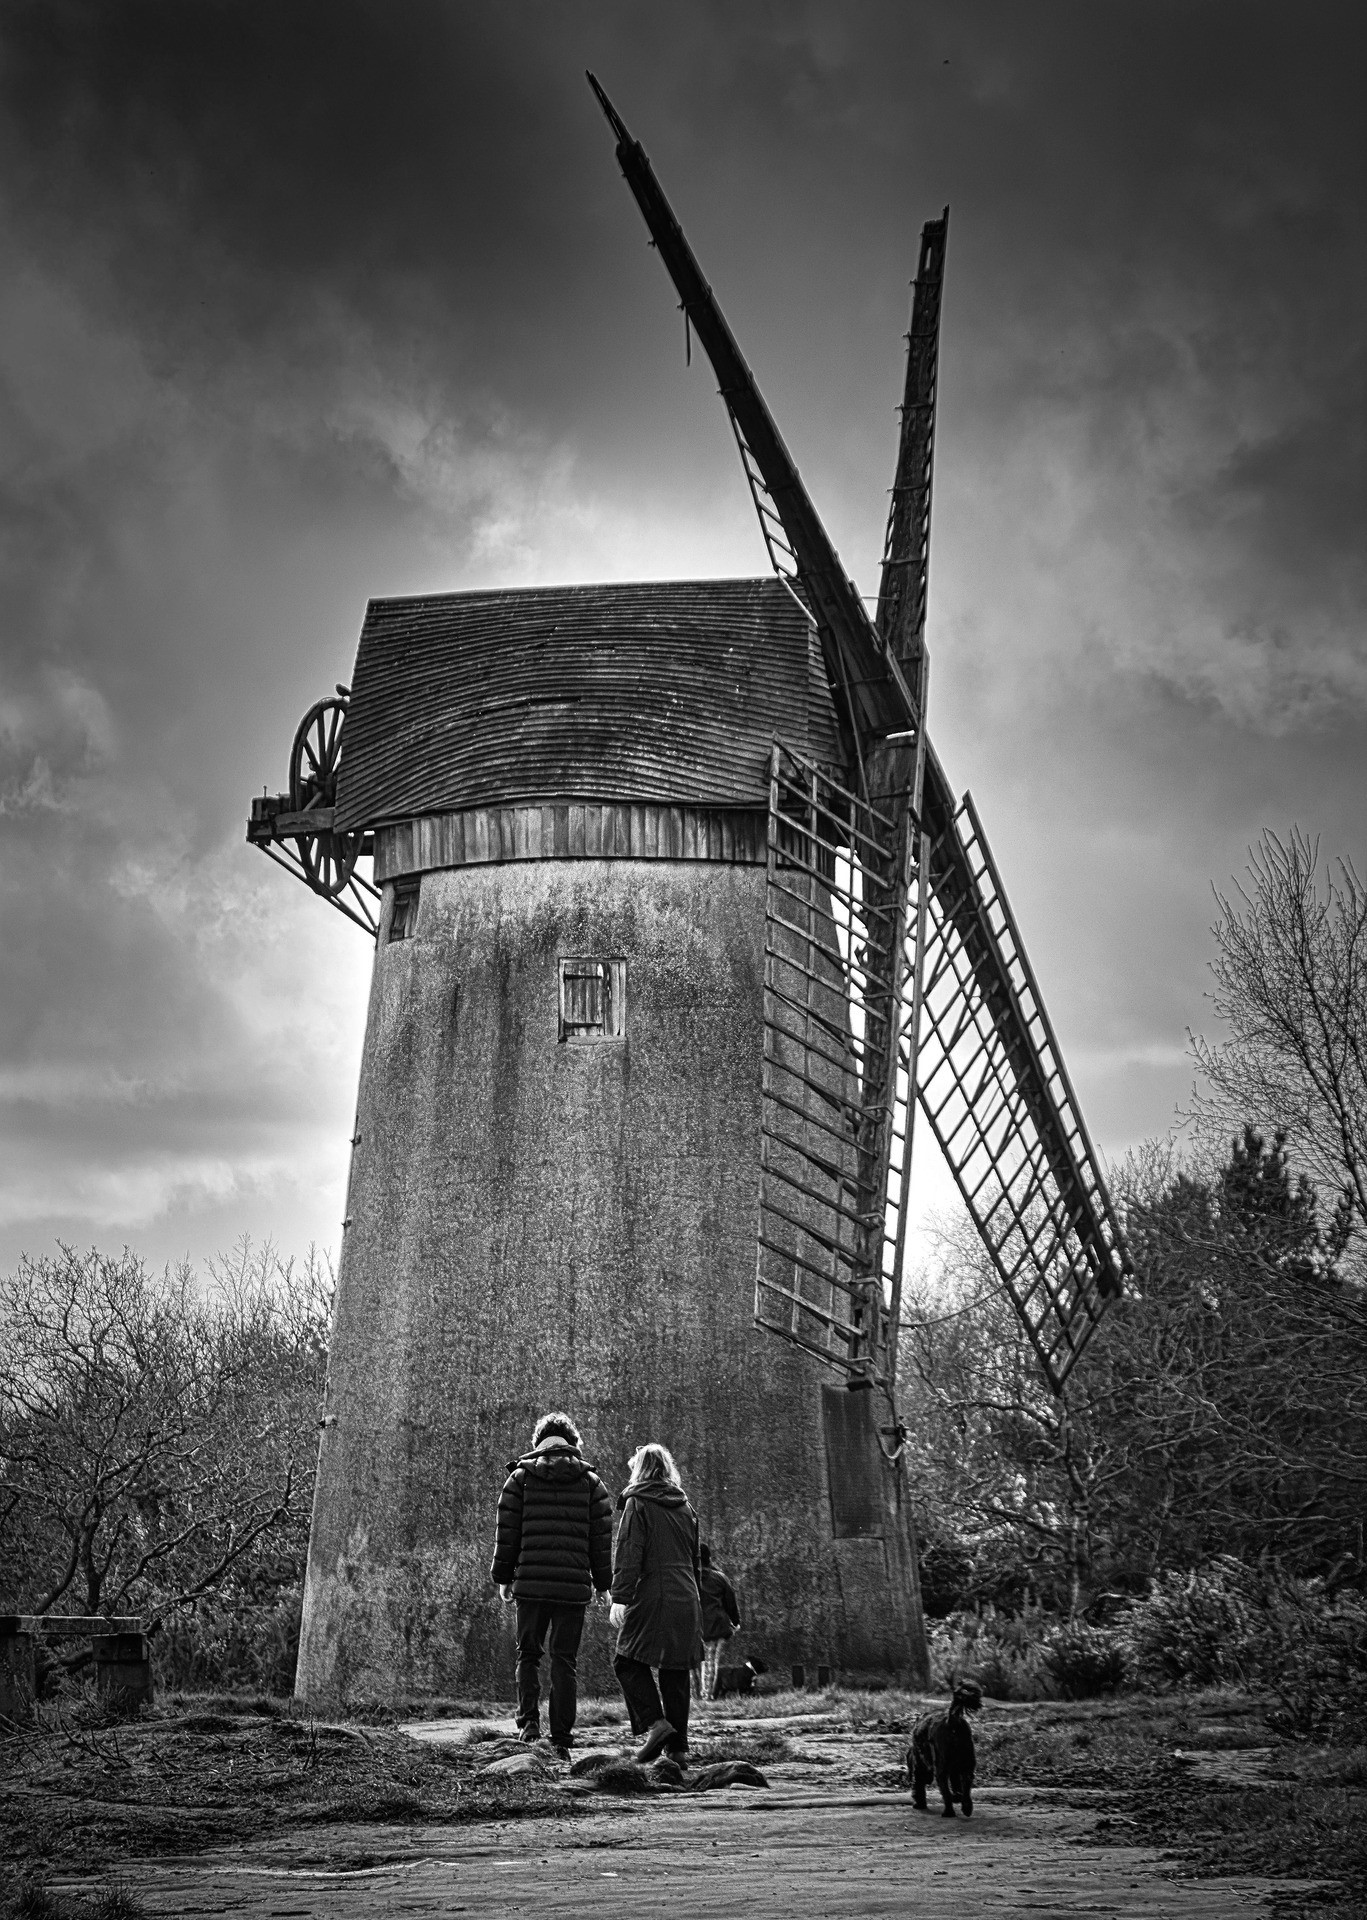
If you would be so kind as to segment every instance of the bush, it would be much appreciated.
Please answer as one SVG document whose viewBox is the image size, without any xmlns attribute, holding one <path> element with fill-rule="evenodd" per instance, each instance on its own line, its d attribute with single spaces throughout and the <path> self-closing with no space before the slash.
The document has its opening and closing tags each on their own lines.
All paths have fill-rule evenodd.
<svg viewBox="0 0 1367 1920">
<path fill-rule="evenodd" d="M 1116 1691 L 1126 1682 L 1127 1666 L 1124 1644 L 1116 1631 L 1078 1621 L 1066 1621 L 1048 1628 L 1042 1647 L 1044 1665 L 1055 1686 L 1057 1697 L 1066 1700 L 1081 1700 Z"/>
<path fill-rule="evenodd" d="M 1133 1605 L 1121 1626 L 1135 1676 L 1150 1684 L 1198 1687 L 1251 1682 L 1247 1661 L 1255 1634 L 1243 1564 L 1226 1557 L 1204 1568 L 1166 1574 L 1152 1581 L 1147 1598 Z"/>
<path fill-rule="evenodd" d="M 193 1607 L 172 1617 L 152 1643 L 158 1686 L 189 1691 L 245 1689 L 282 1697 L 293 1693 L 302 1608 L 302 1587 L 293 1568 L 293 1578 L 275 1587 L 259 1581 L 228 1583 L 223 1591 L 202 1596 Z"/>
<path fill-rule="evenodd" d="M 1081 1699 L 1112 1691 L 1125 1682 L 1126 1658 L 1123 1641 L 1116 1631 L 1050 1616 L 1038 1608 L 1007 1615 L 988 1605 L 980 1611 L 957 1613 L 933 1625 L 929 1639 L 933 1680 L 947 1692 L 957 1676 L 968 1675 L 976 1680 L 986 1697 L 1000 1700 Z"/>
<path fill-rule="evenodd" d="M 1322 1581 L 1297 1578 L 1271 1563 L 1251 1567 L 1227 1555 L 1188 1573 L 1166 1575 L 1152 1582 L 1148 1596 L 1133 1605 L 1121 1629 L 1134 1671 L 1143 1680 L 1186 1686 L 1229 1684 L 1266 1689 L 1276 1700 L 1269 1719 L 1279 1731 L 1323 1741 L 1361 1742 L 1367 1733 L 1367 1597 L 1351 1589 L 1329 1594 Z"/>
</svg>

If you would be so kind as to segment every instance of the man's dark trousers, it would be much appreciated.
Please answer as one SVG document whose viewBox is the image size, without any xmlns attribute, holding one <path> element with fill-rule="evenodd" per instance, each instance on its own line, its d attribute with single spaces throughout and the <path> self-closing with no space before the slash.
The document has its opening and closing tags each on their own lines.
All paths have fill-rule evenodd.
<svg viewBox="0 0 1367 1920">
<path fill-rule="evenodd" d="M 517 1650 L 518 1730 L 539 1729 L 539 1667 L 549 1630 L 550 1662 L 549 1732 L 552 1745 L 567 1745 L 570 1741 L 577 1712 L 577 1656 L 585 1620 L 586 1606 L 548 1601 L 517 1599 Z"/>
</svg>

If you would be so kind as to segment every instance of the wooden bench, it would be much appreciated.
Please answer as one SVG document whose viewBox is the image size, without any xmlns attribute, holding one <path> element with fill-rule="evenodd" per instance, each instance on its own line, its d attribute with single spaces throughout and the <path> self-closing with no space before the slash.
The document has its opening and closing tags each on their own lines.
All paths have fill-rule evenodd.
<svg viewBox="0 0 1367 1920">
<path fill-rule="evenodd" d="M 0 1720 L 23 1722 L 30 1718 L 36 1693 L 36 1654 L 38 1642 L 66 1638 L 87 1639 L 92 1643 L 97 1691 L 108 1696 L 118 1692 L 134 1702 L 151 1702 L 153 1693 L 150 1651 L 140 1616 L 106 1617 L 98 1616 L 0 1615 Z"/>
</svg>

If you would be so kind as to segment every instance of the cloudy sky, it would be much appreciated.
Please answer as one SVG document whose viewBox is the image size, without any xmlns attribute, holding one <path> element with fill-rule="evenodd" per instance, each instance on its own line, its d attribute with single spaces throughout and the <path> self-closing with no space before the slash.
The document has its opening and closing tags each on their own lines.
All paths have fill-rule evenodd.
<svg viewBox="0 0 1367 1920">
<path fill-rule="evenodd" d="M 933 732 L 952 779 L 977 797 L 1094 1132 L 1108 1154 L 1169 1126 L 1191 1083 L 1185 1028 L 1205 1026 L 1212 880 L 1225 884 L 1262 828 L 1299 824 L 1364 860 L 1364 332 L 1367 184 L 1360 5 L 1170 4 L 799 4 L 359 4 L 357 0 L 6 0 L 0 11 L 0 1031 L 0 1263 L 66 1240 L 201 1258 L 243 1233 L 337 1247 L 370 958 L 367 940 L 242 842 L 250 794 L 283 786 L 297 717 L 348 673 L 367 596 L 506 584 L 762 573 L 766 560 L 707 366 L 685 368 L 681 322 L 582 75 L 592 65 L 656 164 L 841 551 L 865 592 L 875 591 L 919 224 L 951 203 L 932 565 Z"/>
</svg>

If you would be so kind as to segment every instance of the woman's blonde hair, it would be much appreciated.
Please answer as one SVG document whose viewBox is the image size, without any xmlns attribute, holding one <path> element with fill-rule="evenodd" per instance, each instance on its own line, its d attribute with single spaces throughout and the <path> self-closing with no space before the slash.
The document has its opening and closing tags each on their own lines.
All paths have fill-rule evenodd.
<svg viewBox="0 0 1367 1920">
<path fill-rule="evenodd" d="M 672 1456 L 666 1447 L 658 1443 L 646 1443 L 637 1449 L 629 1460 L 629 1472 L 632 1482 L 643 1481 L 663 1481 L 676 1487 L 681 1486 L 681 1477 Z"/>
</svg>

